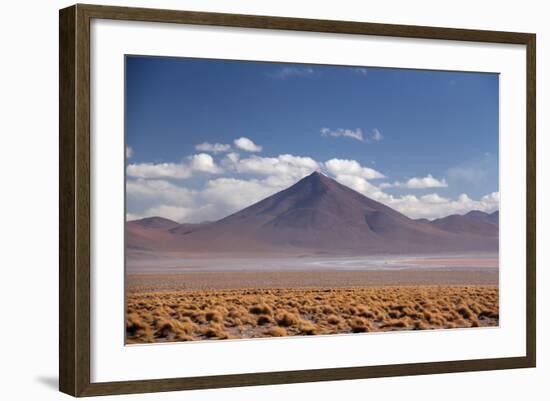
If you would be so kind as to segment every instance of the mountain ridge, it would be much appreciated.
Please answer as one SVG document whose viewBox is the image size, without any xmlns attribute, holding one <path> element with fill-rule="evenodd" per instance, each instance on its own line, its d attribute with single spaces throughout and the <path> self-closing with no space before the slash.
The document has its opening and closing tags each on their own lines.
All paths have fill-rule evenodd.
<svg viewBox="0 0 550 401">
<path fill-rule="evenodd" d="M 365 196 L 318 172 L 314 172 L 287 188 L 215 222 L 197 225 L 181 224 L 159 234 L 157 239 L 150 235 L 149 249 L 178 251 L 193 253 L 246 253 L 277 252 L 282 253 L 300 250 L 318 252 L 342 252 L 355 254 L 390 253 L 431 253 L 440 251 L 489 250 L 498 249 L 498 225 L 494 234 L 494 224 L 477 220 L 473 217 L 467 217 L 469 224 L 451 223 L 451 230 L 447 225 L 431 222 L 418 222 L 383 204 Z M 492 224 L 488 230 L 484 225 Z M 461 229 L 453 229 L 453 224 Z"/>
</svg>

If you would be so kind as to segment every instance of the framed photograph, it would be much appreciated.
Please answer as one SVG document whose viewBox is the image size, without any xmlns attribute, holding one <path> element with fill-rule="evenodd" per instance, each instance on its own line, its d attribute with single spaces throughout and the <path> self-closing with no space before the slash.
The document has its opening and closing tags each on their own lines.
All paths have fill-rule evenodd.
<svg viewBox="0 0 550 401">
<path fill-rule="evenodd" d="M 535 367 L 535 34 L 85 5 L 76 5 L 60 11 L 60 391 L 76 396 L 150 392 L 531 367 Z"/>
</svg>

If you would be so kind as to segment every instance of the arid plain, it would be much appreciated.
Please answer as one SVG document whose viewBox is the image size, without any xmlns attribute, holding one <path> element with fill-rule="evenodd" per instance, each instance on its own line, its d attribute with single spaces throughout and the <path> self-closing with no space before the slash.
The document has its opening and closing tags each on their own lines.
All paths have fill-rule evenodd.
<svg viewBox="0 0 550 401">
<path fill-rule="evenodd" d="M 494 265 L 497 259 L 486 257 L 475 259 L 455 255 L 446 259 L 423 259 L 429 267 L 416 267 L 422 262 L 419 258 L 408 260 L 406 266 L 393 262 L 384 268 L 343 270 L 317 269 L 287 269 L 283 271 L 235 270 L 223 271 L 201 267 L 203 271 L 191 268 L 172 269 L 180 271 L 157 273 L 141 270 L 127 277 L 127 343 L 134 343 L 263 337 L 324 334 L 363 333 L 367 332 L 497 326 L 499 321 L 498 292 L 498 270 Z"/>
<path fill-rule="evenodd" d="M 128 222 L 126 228 L 126 342 L 137 343 L 377 332 L 384 331 L 463 328 L 499 325 L 498 254 L 498 212 L 491 214 L 476 211 L 429 221 L 411 219 L 318 173 L 313 173 L 285 190 L 218 221 L 202 224 L 182 224 L 156 217 Z"/>
</svg>

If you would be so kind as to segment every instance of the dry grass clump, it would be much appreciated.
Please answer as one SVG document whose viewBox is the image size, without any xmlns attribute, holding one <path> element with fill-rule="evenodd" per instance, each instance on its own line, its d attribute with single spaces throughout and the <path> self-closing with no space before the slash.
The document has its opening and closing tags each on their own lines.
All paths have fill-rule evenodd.
<svg viewBox="0 0 550 401">
<path fill-rule="evenodd" d="M 153 342 L 153 334 L 151 329 L 148 323 L 141 318 L 137 313 L 129 313 L 126 317 L 126 334 L 130 342 Z"/>
<path fill-rule="evenodd" d="M 337 325 L 341 323 L 342 321 L 342 319 L 338 316 L 334 314 L 330 314 L 326 319 L 327 322 L 332 325 Z"/>
<path fill-rule="evenodd" d="M 286 327 L 294 326 L 295 325 L 299 322 L 299 318 L 294 314 L 289 312 L 284 311 L 284 312 L 279 313 L 276 318 L 277 323 L 281 326 Z"/>
<path fill-rule="evenodd" d="M 364 318 L 360 317 L 355 317 L 350 321 L 349 325 L 353 333 L 361 333 L 370 331 L 371 327 L 369 321 Z"/>
<path fill-rule="evenodd" d="M 262 333 L 266 336 L 276 337 L 280 337 L 287 336 L 287 331 L 283 328 L 278 326 L 274 326 Z"/>
<path fill-rule="evenodd" d="M 272 314 L 272 310 L 271 307 L 265 304 L 256 304 L 258 305 L 254 305 L 249 309 L 250 313 L 255 314 L 261 314 L 270 315 Z"/>
<path fill-rule="evenodd" d="M 126 336 L 128 343 L 141 343 L 214 339 L 243 338 L 328 334 L 361 333 L 381 331 L 438 329 L 495 326 L 499 323 L 498 286 L 402 286 L 397 287 L 277 289 L 196 291 L 158 292 L 129 292 L 127 296 Z"/>
</svg>

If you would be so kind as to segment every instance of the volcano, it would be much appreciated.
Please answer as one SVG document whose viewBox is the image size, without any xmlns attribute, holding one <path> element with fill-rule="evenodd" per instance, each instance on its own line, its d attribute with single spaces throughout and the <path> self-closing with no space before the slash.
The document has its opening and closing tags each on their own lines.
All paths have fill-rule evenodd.
<svg viewBox="0 0 550 401">
<path fill-rule="evenodd" d="M 322 254 L 329 253 L 362 255 L 373 254 L 388 254 L 433 253 L 455 251 L 493 251 L 498 249 L 498 233 L 477 232 L 477 225 L 465 226 L 455 231 L 411 219 L 393 209 L 363 195 L 318 172 L 314 172 L 288 188 L 218 221 L 199 225 L 174 225 L 163 222 L 164 230 L 155 225 L 154 232 L 149 236 L 150 244 L 139 243 L 139 249 L 174 251 L 189 253 L 218 253 L 255 254 L 264 252 L 275 253 L 303 253 Z M 127 246 L 133 246 L 127 235 Z"/>
</svg>

